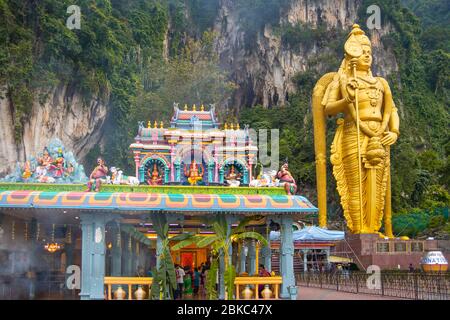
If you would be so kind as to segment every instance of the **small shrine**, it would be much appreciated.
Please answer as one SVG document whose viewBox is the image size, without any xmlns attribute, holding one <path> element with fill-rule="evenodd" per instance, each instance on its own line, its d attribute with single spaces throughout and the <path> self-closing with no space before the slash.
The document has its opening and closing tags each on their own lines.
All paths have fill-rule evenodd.
<svg viewBox="0 0 450 320">
<path fill-rule="evenodd" d="M 138 133 L 130 147 L 134 155 L 136 174 L 140 184 L 157 185 L 215 185 L 248 186 L 252 176 L 252 168 L 257 152 L 257 147 L 253 145 L 249 135 L 248 128 L 241 129 L 239 124 L 224 124 L 222 130 L 215 111 L 214 105 L 210 105 L 207 111 L 202 104 L 199 109 L 194 105 L 189 109 L 187 105 L 181 110 L 176 103 L 169 127 L 165 128 L 163 122 L 153 121 L 148 121 L 145 127 L 143 122 L 139 122 Z"/>
</svg>

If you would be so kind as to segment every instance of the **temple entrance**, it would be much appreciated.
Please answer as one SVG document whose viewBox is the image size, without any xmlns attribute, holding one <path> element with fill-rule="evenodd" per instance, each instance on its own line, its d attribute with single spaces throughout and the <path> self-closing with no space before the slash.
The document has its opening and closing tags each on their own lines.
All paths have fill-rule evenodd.
<svg viewBox="0 0 450 320">
<path fill-rule="evenodd" d="M 192 271 L 196 267 L 200 267 L 200 265 L 208 260 L 209 249 L 203 248 L 198 248 L 194 245 L 189 246 L 178 251 L 172 251 L 172 256 L 175 263 L 180 265 L 184 268 L 185 267 L 189 267 Z"/>
<path fill-rule="evenodd" d="M 195 251 L 181 251 L 180 255 L 181 265 L 184 267 L 188 266 L 192 268 L 195 268 L 198 264 Z"/>
</svg>

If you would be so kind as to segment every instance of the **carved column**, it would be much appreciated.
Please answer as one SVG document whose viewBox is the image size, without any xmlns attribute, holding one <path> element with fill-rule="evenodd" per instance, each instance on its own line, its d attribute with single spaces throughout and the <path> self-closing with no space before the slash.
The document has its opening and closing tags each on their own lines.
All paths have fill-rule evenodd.
<svg viewBox="0 0 450 320">
<path fill-rule="evenodd" d="M 281 255 L 280 260 L 281 264 L 280 269 L 283 280 L 280 296 L 282 298 L 290 298 L 290 296 L 288 288 L 291 286 L 295 286 L 294 269 L 293 256 L 294 252 L 293 233 L 293 220 L 291 216 L 286 215 L 281 217 L 281 236 L 280 253 Z"/>
<path fill-rule="evenodd" d="M 247 272 L 246 271 L 246 252 L 245 248 L 246 248 L 244 239 L 243 241 L 242 239 L 241 245 L 240 256 L 240 260 L 239 273 Z"/>
<path fill-rule="evenodd" d="M 81 218 L 82 234 L 82 286 L 80 294 L 81 299 L 85 300 L 88 299 L 104 299 L 104 287 L 105 265 L 105 255 L 106 251 L 105 240 L 105 224 L 112 219 L 112 215 L 97 213 L 84 213 L 79 217 Z"/>
<path fill-rule="evenodd" d="M 122 240 L 119 224 L 117 227 L 113 229 L 113 234 L 114 234 L 113 238 L 112 255 L 112 264 L 111 275 L 114 276 L 121 276 L 122 274 L 122 260 Z"/>
<path fill-rule="evenodd" d="M 249 251 L 249 263 L 250 261 L 249 268 L 249 275 L 255 275 L 256 272 L 257 274 L 256 257 L 256 242 L 255 240 L 251 240 L 250 242 Z"/>
<path fill-rule="evenodd" d="M 270 272 L 272 271 L 271 266 L 271 256 L 272 254 L 270 244 L 270 233 L 268 233 L 266 239 L 269 245 L 262 247 L 261 252 L 261 254 L 263 261 L 264 266 L 266 270 Z"/>
<path fill-rule="evenodd" d="M 134 152 L 135 169 L 135 175 L 137 179 L 139 179 L 139 175 L 140 159 L 140 152 L 138 151 L 136 152 Z"/>
</svg>

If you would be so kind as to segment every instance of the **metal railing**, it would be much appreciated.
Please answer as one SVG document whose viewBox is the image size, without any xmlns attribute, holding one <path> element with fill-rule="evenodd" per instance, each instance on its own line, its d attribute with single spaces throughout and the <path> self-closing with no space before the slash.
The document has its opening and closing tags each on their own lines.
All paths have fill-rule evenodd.
<svg viewBox="0 0 450 320">
<path fill-rule="evenodd" d="M 358 272 L 344 271 L 342 272 L 308 272 L 296 274 L 297 285 L 302 286 L 319 288 L 335 290 L 345 292 L 377 295 L 407 299 L 422 300 L 450 300 L 450 273 L 447 272 L 443 273 L 405 272 L 398 271 L 381 271 L 379 281 L 374 281 L 373 274 L 362 272 Z"/>
</svg>

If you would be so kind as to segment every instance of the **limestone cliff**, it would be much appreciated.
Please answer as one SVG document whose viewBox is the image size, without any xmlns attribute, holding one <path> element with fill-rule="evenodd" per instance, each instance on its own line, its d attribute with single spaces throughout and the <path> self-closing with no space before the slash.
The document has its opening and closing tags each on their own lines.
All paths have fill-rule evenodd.
<svg viewBox="0 0 450 320">
<path fill-rule="evenodd" d="M 273 26 L 266 23 L 263 32 L 257 33 L 256 42 L 250 45 L 250 50 L 245 45 L 246 31 L 239 20 L 239 13 L 236 0 L 222 0 L 214 30 L 218 33 L 217 48 L 223 67 L 231 71 L 232 78 L 239 86 L 234 95 L 233 107 L 237 108 L 259 104 L 268 107 L 285 104 L 289 94 L 295 90 L 292 78 L 296 74 L 307 69 L 310 60 L 320 52 L 329 49 L 316 43 L 312 45 L 299 43 L 294 49 L 282 43 L 280 34 L 273 29 L 288 24 L 293 26 L 301 24 L 314 28 L 320 23 L 326 25 L 327 29 L 335 29 L 342 30 L 345 34 L 350 30 L 353 23 L 358 20 L 358 11 L 361 5 L 361 1 L 330 0 L 292 0 L 285 8 L 280 8 L 278 25 Z M 384 25 L 381 30 L 374 30 L 370 32 L 374 54 L 374 73 L 381 76 L 385 76 L 393 72 L 397 71 L 398 67 L 392 50 L 383 45 L 381 38 L 393 28 L 389 25 Z"/>
<path fill-rule="evenodd" d="M 94 99 L 86 103 L 77 92 L 66 86 L 61 85 L 48 92 L 48 97 L 44 103 L 39 103 L 36 98 L 24 126 L 23 134 L 19 142 L 15 140 L 13 121 L 13 108 L 7 99 L 0 99 L 0 176 L 12 171 L 17 161 L 23 162 L 42 151 L 52 138 L 59 138 L 68 150 L 72 150 L 76 158 L 81 159 L 88 153 L 91 148 L 99 142 L 102 134 L 102 128 L 105 121 L 107 110 L 106 105 Z"/>
<path fill-rule="evenodd" d="M 313 28 L 320 23 L 330 29 L 338 29 L 346 33 L 357 19 L 358 11 L 361 5 L 361 0 L 352 1 L 344 0 L 291 0 L 279 8 L 279 12 L 274 12 L 279 22 L 263 25 L 249 44 L 247 31 L 238 4 L 238 0 L 214 0 L 220 3 L 212 27 L 217 33 L 215 47 L 220 57 L 220 65 L 230 72 L 231 79 L 238 86 L 228 107 L 237 115 L 243 106 L 249 107 L 258 104 L 269 107 L 285 104 L 290 93 L 294 92 L 295 86 L 292 80 L 296 74 L 309 68 L 311 60 L 321 52 L 328 49 L 318 43 L 306 44 L 299 43 L 294 47 L 284 44 L 279 29 L 288 24 L 294 26 L 301 23 Z M 23 126 L 23 133 L 20 139 L 16 141 L 13 123 L 14 115 L 14 106 L 5 98 L 0 100 L 0 176 L 10 171 L 18 161 L 22 162 L 39 152 L 54 137 L 59 138 L 68 150 L 72 149 L 76 157 L 83 163 L 83 159 L 93 146 L 101 141 L 108 108 L 107 104 L 103 103 L 98 100 L 84 101 L 76 88 L 71 88 L 61 85 L 49 91 L 48 99 L 40 104 L 37 92 L 30 113 Z M 397 65 L 393 52 L 382 44 L 381 37 L 392 28 L 388 25 L 381 30 L 370 33 L 374 46 L 374 72 L 378 75 L 385 76 L 397 70 Z M 163 55 L 166 60 L 169 54 L 169 42 L 168 35 L 172 26 L 169 22 L 163 44 Z M 324 65 L 316 68 L 324 68 L 320 72 L 328 71 Z"/>
</svg>

